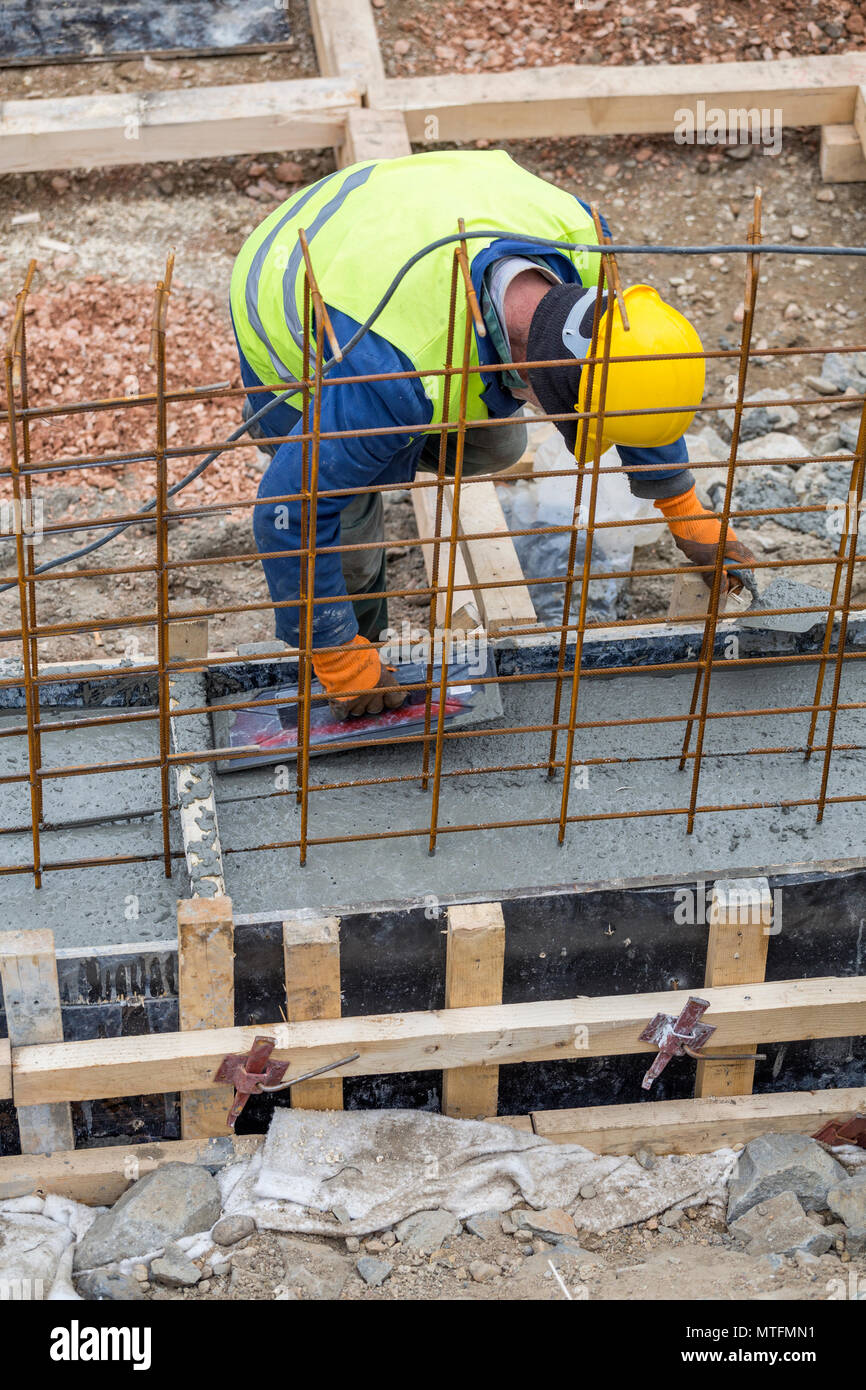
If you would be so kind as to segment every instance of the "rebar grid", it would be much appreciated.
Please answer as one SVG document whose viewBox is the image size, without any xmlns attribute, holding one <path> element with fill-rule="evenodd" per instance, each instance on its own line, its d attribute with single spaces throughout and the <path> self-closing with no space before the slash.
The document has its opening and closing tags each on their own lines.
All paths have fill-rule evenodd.
<svg viewBox="0 0 866 1390">
<path fill-rule="evenodd" d="M 459 547 L 498 535 L 461 527 L 461 501 L 477 483 L 503 480 L 495 473 L 462 477 L 466 427 L 497 427 L 507 421 L 466 418 L 471 374 L 530 368 L 532 363 L 471 364 L 473 336 L 486 333 L 472 283 L 465 227 L 460 221 L 450 280 L 446 360 L 439 369 L 329 379 L 325 370 L 325 341 L 337 361 L 341 356 L 303 230 L 299 237 L 303 258 L 303 377 L 295 383 L 302 402 L 300 492 L 275 496 L 175 507 L 168 479 L 170 461 L 207 455 L 216 445 L 168 445 L 168 411 L 190 400 L 218 400 L 285 390 L 286 382 L 249 391 L 224 384 L 168 390 L 166 340 L 174 256 L 156 288 L 150 344 L 157 388 L 151 393 L 64 404 L 32 405 L 27 387 L 26 305 L 37 267 L 31 262 L 17 300 L 5 354 L 8 463 L 0 472 L 10 483 L 16 518 L 15 573 L 0 580 L 17 588 L 20 627 L 0 630 L 0 641 L 18 643 L 22 662 L 25 722 L 0 730 L 0 738 L 27 736 L 27 771 L 0 777 L 0 784 L 28 783 L 31 821 L 0 830 L 0 835 L 30 832 L 33 859 L 27 864 L 0 864 L 0 874 L 31 873 L 38 889 L 45 871 L 161 859 L 168 877 L 181 852 L 171 850 L 171 769 L 185 763 L 216 763 L 247 756 L 251 750 L 218 748 L 172 751 L 171 720 L 209 712 L 209 705 L 180 706 L 169 696 L 172 676 L 226 664 L 225 652 L 183 660 L 169 655 L 172 625 L 198 619 L 294 606 L 298 611 L 298 740 L 294 796 L 299 808 L 299 836 L 256 846 L 261 850 L 297 850 L 303 866 L 310 846 L 422 837 L 434 853 L 439 835 L 555 825 L 562 844 L 569 825 L 683 816 L 689 834 L 699 814 L 762 809 L 763 801 L 700 802 L 699 798 L 707 732 L 721 721 L 803 715 L 803 742 L 725 750 L 713 757 L 823 756 L 816 795 L 773 802 L 784 807 L 815 806 L 819 822 L 827 806 L 866 800 L 866 796 L 829 794 L 832 753 L 860 750 L 861 745 L 834 741 L 839 713 L 864 709 L 866 702 L 840 700 L 843 665 L 865 654 L 845 649 L 849 619 L 866 608 L 852 601 L 861 506 L 866 462 L 866 399 L 855 451 L 813 456 L 826 463 L 850 462 L 849 507 L 836 553 L 793 560 L 759 559 L 756 571 L 831 564 L 833 577 L 828 606 L 751 609 L 767 617 L 826 612 L 821 650 L 789 656 L 725 657 L 725 669 L 815 664 L 813 701 L 735 710 L 709 709 L 728 527 L 740 520 L 824 511 L 820 504 L 770 508 L 733 508 L 737 471 L 755 464 L 738 457 L 751 360 L 865 351 L 864 347 L 752 348 L 759 280 L 762 199 L 758 191 L 748 241 L 740 348 L 668 356 L 737 362 L 736 398 L 702 403 L 701 414 L 733 409 L 733 426 L 715 563 L 703 567 L 711 595 L 706 612 L 679 614 L 671 623 L 703 623 L 697 659 L 589 670 L 584 663 L 585 636 L 601 630 L 637 630 L 658 624 L 658 617 L 598 622 L 588 616 L 589 584 L 597 580 L 672 577 L 697 570 L 690 564 L 611 570 L 593 567 L 593 540 L 601 530 L 659 524 L 656 518 L 599 521 L 596 516 L 602 454 L 602 419 L 672 411 L 663 401 L 643 410 L 606 412 L 606 386 L 610 364 L 646 358 L 611 355 L 612 313 L 602 319 L 603 293 L 609 284 L 627 325 L 616 254 L 602 249 L 590 350 L 585 364 L 590 402 L 595 372 L 599 372 L 599 409 L 534 416 L 535 422 L 578 420 L 576 465 L 544 475 L 575 480 L 571 525 L 514 528 L 513 536 L 568 535 L 566 572 L 460 585 L 455 578 Z M 401 486 L 436 489 L 434 534 L 409 540 L 384 538 L 389 547 L 432 546 L 432 579 L 426 586 L 347 597 L 429 598 L 428 629 L 432 634 L 441 602 L 449 634 L 456 596 L 491 588 L 564 583 L 561 621 L 531 627 L 532 641 L 546 635 L 557 647 L 555 670 L 476 678 L 476 684 L 532 684 L 552 694 L 550 720 L 488 729 L 449 730 L 444 726 L 449 663 L 448 642 L 443 642 L 437 676 L 434 643 L 429 641 L 425 679 L 405 689 L 424 691 L 424 732 L 388 734 L 369 746 L 418 748 L 418 770 L 387 776 L 310 781 L 310 719 L 313 703 L 327 698 L 312 691 L 314 606 L 346 599 L 314 592 L 317 555 L 381 548 L 382 542 L 317 547 L 316 522 L 319 499 L 389 491 L 393 483 L 321 491 L 318 485 L 321 441 L 405 432 L 404 426 L 326 432 L 321 426 L 323 392 L 348 384 L 396 381 L 443 375 L 443 423 L 427 430 L 440 436 L 438 473 Z M 171 608 L 168 580 L 180 572 L 264 558 L 258 552 L 182 559 L 170 555 L 169 524 L 284 503 L 300 503 L 301 548 L 271 553 L 300 561 L 298 599 Z M 147 524 L 155 537 L 155 562 L 40 569 L 23 517 L 32 503 L 32 479 L 72 469 L 111 467 L 121 463 L 153 463 L 154 497 L 148 513 L 128 512 L 45 525 L 44 535 L 97 535 L 109 528 Z M 162 853 L 46 861 L 42 852 L 44 782 L 91 774 L 118 775 L 145 768 L 159 768 Z M 156 677 L 157 707 L 73 719 L 44 719 L 39 692 L 58 677 L 40 666 L 39 642 L 59 637 L 131 628 L 156 631 L 156 658 L 123 666 L 122 675 Z M 691 773 L 683 804 L 575 814 L 569 804 L 577 736 L 621 727 L 636 731 L 669 724 L 683 729 L 681 751 L 651 755 Z M 549 816 L 445 825 L 439 822 L 443 781 L 506 773 L 563 777 L 558 809 Z M 154 447 L 136 454 L 75 455 L 32 462 L 32 421 L 116 409 L 154 411 Z M 335 835 L 310 834 L 310 794 L 414 782 L 431 797 L 427 825 Z M 624 718 L 580 719 L 582 682 L 603 676 L 691 671 L 694 678 L 688 711 Z M 37 601 L 44 584 L 153 574 L 154 609 L 79 622 L 39 622 Z M 157 724 L 158 750 L 152 757 L 44 767 L 42 734 L 141 722 Z M 519 735 L 549 736 L 546 758 L 475 766 L 445 766 L 446 748 L 475 739 Z M 289 704 L 286 696 L 253 695 L 220 703 L 232 711 Z M 622 757 L 580 756 L 583 767 L 646 762 L 637 750 Z M 119 667 L 106 663 L 87 670 L 88 683 L 116 681 Z M 284 435 L 229 442 L 227 451 L 285 442 Z M 448 434 L 456 438 L 454 476 L 445 473 Z M 442 532 L 446 488 L 452 489 L 450 528 Z M 821 397 L 785 397 L 779 404 L 823 404 Z M 610 243 L 593 208 L 599 248 Z M 687 465 L 696 473 L 719 465 L 696 459 Z M 440 584 L 442 546 L 448 547 L 445 584 Z M 0 689 L 22 685 L 13 675 L 0 679 Z M 818 718 L 826 715 L 826 736 L 818 743 Z M 576 560 L 582 532 L 586 543 L 579 573 Z M 580 585 L 578 613 L 571 613 L 575 583 Z M 348 740 L 328 745 L 334 753 L 352 745 Z M 599 423 L 587 458 L 591 422 Z M 583 507 L 584 479 L 589 479 L 588 505 Z M 829 699 L 823 696 L 832 665 Z M 282 645 L 270 655 L 286 659 Z M 509 477 L 532 477 L 530 468 Z"/>
</svg>

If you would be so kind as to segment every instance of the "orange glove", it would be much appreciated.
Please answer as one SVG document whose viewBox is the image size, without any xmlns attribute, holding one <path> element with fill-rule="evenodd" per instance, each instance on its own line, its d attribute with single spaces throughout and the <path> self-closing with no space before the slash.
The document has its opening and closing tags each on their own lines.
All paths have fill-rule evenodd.
<svg viewBox="0 0 866 1390">
<path fill-rule="evenodd" d="M 694 484 L 688 491 L 676 497 L 655 499 L 654 505 L 664 516 L 678 548 L 692 564 L 712 567 L 703 571 L 701 576 L 708 588 L 712 587 L 713 574 L 722 522 L 717 514 L 705 510 L 698 500 Z M 725 561 L 733 561 L 735 568 L 749 571 L 756 557 L 738 539 L 729 523 L 726 534 Z M 727 570 L 723 575 L 722 593 L 729 589 L 738 593 L 743 588 L 743 580 Z M 693 520 L 680 520 L 691 516 Z M 750 575 L 751 582 L 750 587 L 755 583 Z"/>
<path fill-rule="evenodd" d="M 317 677 L 329 696 L 329 705 L 336 718 L 341 721 L 350 716 L 381 713 L 383 708 L 394 709 L 403 704 L 407 694 L 391 676 L 390 669 L 382 666 L 378 652 L 368 640 L 356 634 L 349 645 L 341 650 L 313 651 L 313 667 Z"/>
</svg>

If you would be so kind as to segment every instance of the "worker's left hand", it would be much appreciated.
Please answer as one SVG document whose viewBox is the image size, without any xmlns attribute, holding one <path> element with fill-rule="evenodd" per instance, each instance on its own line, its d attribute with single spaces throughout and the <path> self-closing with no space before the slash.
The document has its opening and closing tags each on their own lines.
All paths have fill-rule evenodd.
<svg viewBox="0 0 866 1390">
<path fill-rule="evenodd" d="M 722 520 L 716 513 L 707 511 L 697 499 L 694 485 L 688 491 L 677 497 L 657 499 L 655 505 L 664 515 L 676 545 L 692 564 L 701 567 L 701 576 L 708 588 L 712 587 Z M 756 557 L 738 538 L 730 522 L 727 528 L 725 544 L 725 567 L 722 578 L 721 592 L 739 593 L 744 586 L 754 592 L 754 579 L 751 573 Z M 692 520 L 681 520 L 690 516 Z"/>
</svg>

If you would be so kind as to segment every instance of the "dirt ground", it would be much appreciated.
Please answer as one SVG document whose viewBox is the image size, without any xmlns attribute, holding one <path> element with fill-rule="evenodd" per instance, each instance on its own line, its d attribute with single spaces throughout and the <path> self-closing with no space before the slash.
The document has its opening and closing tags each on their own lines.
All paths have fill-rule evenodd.
<svg viewBox="0 0 866 1390">
<path fill-rule="evenodd" d="M 758 60 L 849 50 L 866 45 L 866 24 L 860 3 L 838 0 L 772 0 L 757 10 L 743 0 L 731 0 L 721 5 L 710 0 L 674 5 L 658 0 L 630 4 L 617 0 L 580 0 L 552 5 L 546 0 L 372 0 L 388 76 L 497 70 L 564 63 L 588 64 L 669 63 Z"/>
<path fill-rule="evenodd" d="M 353 1254 L 347 1254 L 344 1241 L 281 1236 L 263 1231 L 226 1250 L 232 1270 L 215 1277 L 207 1265 L 201 1285 L 181 1290 L 144 1284 L 146 1295 L 156 1301 L 290 1300 L 326 1296 L 348 1301 L 461 1300 L 557 1301 L 658 1300 L 837 1300 L 848 1297 L 851 1285 L 863 1289 L 866 1260 L 829 1253 L 820 1257 L 752 1256 L 734 1248 L 721 1216 L 706 1208 L 691 1208 L 675 1228 L 666 1228 L 657 1218 L 603 1237 L 582 1236 L 581 1254 L 565 1255 L 538 1238 L 529 1244 L 508 1233 L 482 1239 L 465 1231 L 428 1257 L 373 1238 Z M 368 1252 L 393 1265 L 393 1274 L 379 1287 L 369 1287 L 355 1271 L 355 1260 Z M 286 1281 L 287 1261 L 296 1269 L 299 1261 L 310 1271 L 308 1283 Z M 480 1282 L 469 1269 L 479 1261 L 489 1270 Z M 329 1292 L 313 1291 L 324 1276 Z"/>
<path fill-rule="evenodd" d="M 0 257 L 0 330 L 7 321 L 28 262 L 35 255 L 40 265 L 28 327 L 31 401 L 64 402 L 153 387 L 147 359 L 152 295 L 170 247 L 177 255 L 168 333 L 168 389 L 238 381 L 226 301 L 232 261 L 248 231 L 295 188 L 334 167 L 332 151 L 182 164 L 7 177 L 0 185 L 0 224 L 6 232 Z M 514 142 L 507 148 L 531 170 L 599 204 L 622 241 L 703 244 L 745 240 L 755 184 L 764 188 L 764 237 L 772 242 L 864 244 L 866 184 L 821 185 L 817 157 L 818 132 L 786 131 L 780 154 L 773 157 L 746 145 L 735 159 L 721 149 L 678 145 L 669 137 Z M 172 571 L 171 600 L 175 612 L 262 602 L 261 611 L 212 617 L 211 647 L 225 649 L 271 637 L 273 629 L 258 561 L 233 559 L 253 551 L 249 507 L 265 460 L 247 447 L 226 457 L 177 500 L 187 513 L 171 527 L 170 560 L 225 558 L 230 562 Z M 839 258 L 767 257 L 762 262 L 756 346 L 807 347 L 824 343 L 863 347 L 866 263 Z M 82 659 L 102 655 L 152 656 L 152 630 L 128 625 L 97 632 L 89 624 L 155 611 L 152 574 L 40 584 L 40 621 L 78 623 L 84 631 L 42 641 L 43 659 Z M 626 280 L 651 282 L 689 313 L 708 348 L 737 346 L 744 277 L 741 257 L 629 257 Z M 111 470 L 60 469 L 41 487 L 47 525 L 135 509 L 153 495 L 153 464 L 134 464 Z M 115 413 L 78 415 L 34 430 L 34 459 L 48 460 L 153 447 L 154 411 L 145 407 L 119 424 Z M 239 420 L 238 399 L 169 407 L 169 444 L 174 449 L 223 438 Z M 756 553 L 784 560 L 830 554 L 829 541 L 770 523 L 741 532 Z M 812 395 L 803 378 L 819 370 L 819 360 L 795 356 L 752 363 L 748 388 Z M 153 558 L 152 528 L 143 523 L 78 566 L 136 566 Z M 669 578 L 632 580 L 620 616 L 663 617 L 668 606 Z M 857 419 L 848 401 L 803 407 L 795 434 L 810 450 L 832 424 Z M 425 581 L 421 552 L 392 550 L 389 559 L 389 587 L 421 587 Z M 392 541 L 416 534 L 408 493 L 388 498 L 387 537 Z M 635 554 L 639 565 L 677 564 L 678 554 L 668 538 Z M 721 400 L 732 366 L 712 363 L 706 399 Z M 70 550 L 69 536 L 48 536 L 39 547 L 39 561 Z M 0 593 L 0 625 L 17 627 L 17 595 Z M 392 600 L 391 621 L 419 620 L 418 603 Z M 817 565 L 792 572 L 801 579 L 829 587 L 829 568 Z M 195 507 L 219 502 L 235 502 L 236 510 L 197 515 Z M 171 461 L 172 480 L 191 466 L 191 459 Z M 8 574 L 15 561 L 7 541 L 3 551 Z M 39 213 L 39 222 L 13 223 L 22 214 Z M 714 423 L 709 411 L 694 426 Z"/>
</svg>

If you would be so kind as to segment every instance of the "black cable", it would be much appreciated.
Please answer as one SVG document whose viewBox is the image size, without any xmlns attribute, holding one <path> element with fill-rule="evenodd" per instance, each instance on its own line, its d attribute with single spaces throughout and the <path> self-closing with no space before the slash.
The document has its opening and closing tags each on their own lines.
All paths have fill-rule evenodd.
<svg viewBox="0 0 866 1390">
<path fill-rule="evenodd" d="M 470 239 L 489 238 L 521 241 L 558 250 L 579 251 L 597 255 L 658 254 L 666 255 L 783 254 L 842 256 L 866 256 L 866 247 L 804 247 L 796 245 L 735 244 L 697 247 L 693 246 L 575 243 L 550 239 L 496 229 L 481 229 L 447 235 L 425 245 L 404 263 L 367 319 L 358 328 L 341 350 L 344 359 L 370 330 L 411 268 L 427 255 L 447 245 Z M 255 412 L 217 448 L 209 454 L 185 477 L 168 489 L 168 496 L 175 495 L 192 483 L 231 445 L 272 409 L 297 393 L 301 385 L 298 381 Z M 37 575 L 90 554 L 115 538 L 155 508 L 158 500 L 152 497 L 138 512 L 135 519 L 119 524 L 105 536 L 77 550 L 43 563 L 32 572 Z M 127 458 L 96 466 L 116 467 L 136 460 Z M 17 587 L 17 580 L 0 586 L 0 594 Z M 331 357 L 323 366 L 323 375 L 334 366 L 336 359 Z"/>
</svg>

